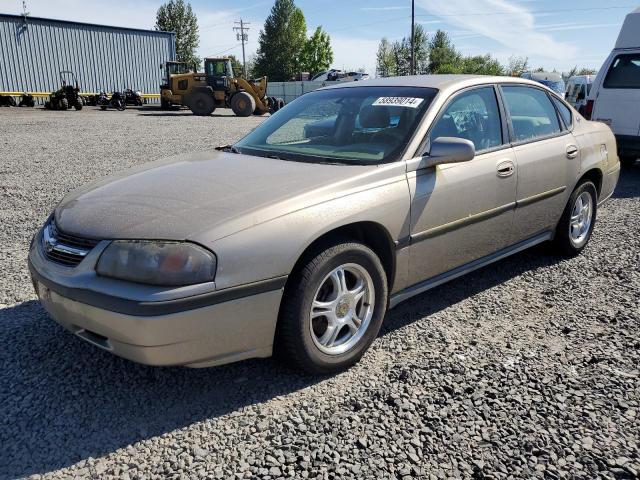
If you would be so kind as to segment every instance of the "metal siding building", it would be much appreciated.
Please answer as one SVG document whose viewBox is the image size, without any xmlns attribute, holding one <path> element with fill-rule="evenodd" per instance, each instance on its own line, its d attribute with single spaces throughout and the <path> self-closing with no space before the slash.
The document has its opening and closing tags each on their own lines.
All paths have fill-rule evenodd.
<svg viewBox="0 0 640 480">
<path fill-rule="evenodd" d="M 175 59 L 175 33 L 124 28 L 49 19 L 0 14 L 0 91 L 50 92 L 60 88 L 60 70 L 71 70 L 76 74 L 82 92 L 121 90 L 128 88 L 137 89 L 147 93 L 158 93 L 162 75 L 161 65 L 166 61 Z"/>
</svg>

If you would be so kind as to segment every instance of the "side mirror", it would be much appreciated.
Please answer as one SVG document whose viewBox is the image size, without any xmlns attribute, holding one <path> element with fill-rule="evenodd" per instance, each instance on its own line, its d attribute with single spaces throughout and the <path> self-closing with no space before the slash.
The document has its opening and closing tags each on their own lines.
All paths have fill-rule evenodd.
<svg viewBox="0 0 640 480">
<path fill-rule="evenodd" d="M 442 164 L 447 164 L 464 162 L 472 160 L 475 156 L 475 149 L 474 144 L 470 141 L 465 139 L 452 137 L 437 137 L 431 144 L 430 151 L 423 157 L 423 161 L 419 164 L 421 168 L 427 168 Z"/>
</svg>

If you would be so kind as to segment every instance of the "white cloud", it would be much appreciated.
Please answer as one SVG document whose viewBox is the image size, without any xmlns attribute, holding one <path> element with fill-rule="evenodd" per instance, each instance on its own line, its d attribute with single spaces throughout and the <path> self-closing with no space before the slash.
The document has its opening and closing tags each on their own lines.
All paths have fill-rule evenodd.
<svg viewBox="0 0 640 480">
<path fill-rule="evenodd" d="M 372 40 L 362 39 L 355 37 L 345 37 L 332 35 L 331 40 L 334 56 L 333 68 L 344 69 L 352 71 L 362 68 L 372 76 L 375 74 L 376 56 L 379 40 Z"/>
<path fill-rule="evenodd" d="M 418 0 L 417 4 L 434 15 L 446 17 L 448 24 L 471 31 L 493 40 L 508 48 L 513 49 L 514 54 L 559 60 L 568 57 L 576 56 L 577 49 L 574 45 L 557 41 L 549 34 L 540 32 L 536 27 L 534 15 L 523 4 L 515 4 L 506 0 Z M 461 14 L 459 12 L 477 12 L 481 15 Z M 501 12 L 496 15 L 490 15 L 491 12 Z"/>
</svg>

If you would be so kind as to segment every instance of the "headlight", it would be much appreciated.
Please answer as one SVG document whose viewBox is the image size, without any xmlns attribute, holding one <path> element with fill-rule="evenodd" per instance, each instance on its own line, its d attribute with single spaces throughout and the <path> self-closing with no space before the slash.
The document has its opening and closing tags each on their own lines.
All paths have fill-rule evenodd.
<svg viewBox="0 0 640 480">
<path fill-rule="evenodd" d="M 194 244 L 183 242 L 153 241 L 113 241 L 101 255 L 96 268 L 97 273 L 103 276 L 147 284 L 167 286 L 181 286 L 213 281 L 215 276 L 216 266 L 216 259 L 214 255 L 201 247 Z"/>
</svg>

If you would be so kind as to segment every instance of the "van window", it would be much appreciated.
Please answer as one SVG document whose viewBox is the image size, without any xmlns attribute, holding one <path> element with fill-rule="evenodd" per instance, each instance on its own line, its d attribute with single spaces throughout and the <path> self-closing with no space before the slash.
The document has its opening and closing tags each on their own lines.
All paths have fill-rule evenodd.
<svg viewBox="0 0 640 480">
<path fill-rule="evenodd" d="M 604 88 L 619 89 L 635 89 L 640 88 L 640 52 L 633 54 L 626 54 L 617 56 L 614 60 L 608 72 L 603 85 Z"/>
<path fill-rule="evenodd" d="M 510 115 L 516 141 L 521 142 L 549 136 L 562 132 L 557 113 L 547 93 L 540 89 L 520 86 L 507 86 L 503 85 L 502 89 L 504 93 L 505 102 Z"/>
</svg>

